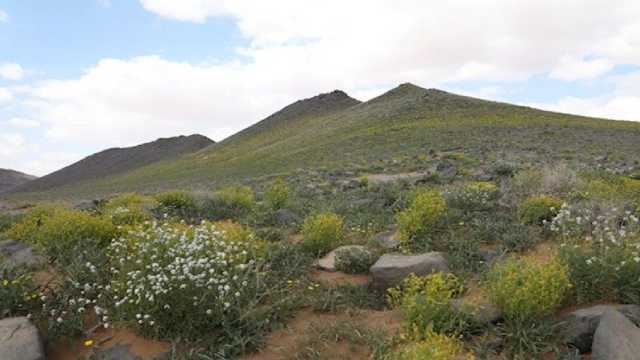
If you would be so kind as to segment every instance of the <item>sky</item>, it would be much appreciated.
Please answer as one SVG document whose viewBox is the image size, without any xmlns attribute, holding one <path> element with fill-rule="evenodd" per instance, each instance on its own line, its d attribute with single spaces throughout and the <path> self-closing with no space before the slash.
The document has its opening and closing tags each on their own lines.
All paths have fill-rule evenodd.
<svg viewBox="0 0 640 360">
<path fill-rule="evenodd" d="M 442 1 L 406 0 L 269 0 L 0 0 L 0 166 L 42 176 L 109 147 L 131 146 L 163 137 L 199 133 L 219 141 L 297 100 L 340 88 L 359 100 L 368 100 L 404 82 L 489 99 L 590 116 L 640 121 L 640 0 L 458 0 Z"/>
</svg>

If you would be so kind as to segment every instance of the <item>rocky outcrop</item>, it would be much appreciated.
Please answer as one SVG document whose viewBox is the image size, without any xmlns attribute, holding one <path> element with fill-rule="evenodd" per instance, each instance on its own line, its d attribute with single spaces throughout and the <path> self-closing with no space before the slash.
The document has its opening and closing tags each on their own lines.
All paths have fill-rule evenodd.
<svg viewBox="0 0 640 360">
<path fill-rule="evenodd" d="M 17 317 L 0 320 L 0 359 L 5 360 L 45 360 L 45 354 L 41 339 L 37 329 L 26 317 Z"/>
</svg>

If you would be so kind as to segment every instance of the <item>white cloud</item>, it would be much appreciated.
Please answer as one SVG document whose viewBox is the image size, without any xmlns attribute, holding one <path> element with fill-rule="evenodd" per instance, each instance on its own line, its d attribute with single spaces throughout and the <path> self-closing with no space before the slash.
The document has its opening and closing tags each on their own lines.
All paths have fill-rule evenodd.
<svg viewBox="0 0 640 360">
<path fill-rule="evenodd" d="M 13 99 L 13 95 L 11 91 L 9 91 L 9 89 L 1 87 L 0 88 L 0 104 L 6 103 L 12 100 Z"/>
<path fill-rule="evenodd" d="M 550 73 L 551 78 L 569 81 L 588 79 L 593 79 L 601 76 L 613 69 L 614 63 L 607 59 L 599 59 L 587 60 L 564 55 Z"/>
<path fill-rule="evenodd" d="M 19 80 L 23 78 L 25 74 L 25 72 L 21 65 L 14 63 L 7 63 L 3 64 L 0 64 L 0 77 L 10 80 Z"/>
<path fill-rule="evenodd" d="M 635 96 L 631 95 L 629 96 L 597 97 L 591 98 L 566 97 L 552 103 L 534 103 L 524 104 L 534 107 L 552 111 L 596 117 L 619 120 L 623 120 L 640 121 L 640 96 Z"/>
<path fill-rule="evenodd" d="M 10 18 L 9 16 L 4 10 L 0 9 L 0 23 L 4 23 L 9 22 Z"/>
<path fill-rule="evenodd" d="M 40 122 L 30 119 L 15 117 L 16 118 L 11 118 L 8 122 L 9 125 L 20 128 L 36 128 L 40 126 Z"/>
</svg>

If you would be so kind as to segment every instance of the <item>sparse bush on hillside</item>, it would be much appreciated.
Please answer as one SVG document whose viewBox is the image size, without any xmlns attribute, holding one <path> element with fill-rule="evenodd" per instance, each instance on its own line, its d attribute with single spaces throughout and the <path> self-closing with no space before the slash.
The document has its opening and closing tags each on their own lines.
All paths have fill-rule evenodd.
<svg viewBox="0 0 640 360">
<path fill-rule="evenodd" d="M 599 208 L 572 206 L 563 206 L 558 215 L 549 226 L 551 230 L 559 234 L 562 240 L 560 256 L 569 268 L 569 276 L 574 286 L 573 293 L 578 303 L 588 303 L 596 301 L 608 301 L 628 303 L 640 303 L 640 227 L 639 220 L 631 211 L 620 208 Z"/>
<path fill-rule="evenodd" d="M 516 165 L 508 162 L 498 162 L 492 165 L 491 172 L 495 175 L 501 177 L 512 177 L 517 173 L 518 169 Z"/>
<path fill-rule="evenodd" d="M 102 215 L 110 219 L 115 225 L 138 225 L 153 218 L 151 211 L 156 205 L 154 199 L 134 193 L 128 193 L 126 194 L 122 194 L 109 200 L 102 208 Z"/>
<path fill-rule="evenodd" d="M 500 244 L 503 249 L 509 251 L 524 251 L 535 247 L 541 240 L 541 233 L 540 229 L 534 226 L 526 225 L 518 223 L 511 223 L 503 229 L 499 236 Z"/>
<path fill-rule="evenodd" d="M 10 238 L 34 245 L 44 250 L 49 257 L 63 263 L 69 261 L 72 253 L 72 249 L 86 240 L 94 240 L 100 246 L 107 246 L 111 240 L 118 236 L 118 228 L 108 219 L 93 216 L 84 212 L 74 211 L 59 205 L 44 205 L 37 206 L 27 213 L 21 221 L 13 226 L 7 233 Z"/>
<path fill-rule="evenodd" d="M 411 339 L 423 339 L 431 329 L 439 333 L 454 334 L 459 334 L 467 327 L 467 321 L 465 315 L 456 311 L 448 302 L 464 291 L 461 282 L 452 274 L 435 273 L 422 277 L 412 274 L 398 287 L 388 290 L 390 304 L 394 307 L 400 309 L 404 315 L 403 326 L 405 332 Z"/>
<path fill-rule="evenodd" d="M 272 211 L 278 210 L 284 207 L 289 199 L 291 190 L 285 181 L 281 179 L 277 179 L 279 180 L 274 181 L 265 193 L 264 198 L 267 205 Z"/>
<path fill-rule="evenodd" d="M 463 342 L 457 337 L 439 333 L 429 330 L 423 340 L 403 346 L 400 350 L 394 353 L 391 357 L 392 360 L 472 360 L 476 358 L 473 355 L 465 350 Z"/>
<path fill-rule="evenodd" d="M 519 206 L 519 217 L 524 224 L 533 225 L 541 225 L 546 222 L 551 221 L 556 215 L 560 209 L 563 203 L 560 199 L 551 196 L 543 195 L 538 196 L 534 196 L 527 199 Z"/>
<path fill-rule="evenodd" d="M 511 258 L 495 265 L 488 273 L 485 285 L 485 290 L 491 301 L 503 311 L 505 318 L 509 321 L 527 321 L 532 322 L 550 315 L 560 307 L 571 289 L 571 286 L 567 266 L 556 260 L 549 263 L 538 263 L 532 260 L 523 260 Z"/>
<path fill-rule="evenodd" d="M 421 248 L 432 248 L 441 226 L 440 222 L 442 221 L 445 215 L 447 208 L 446 202 L 439 191 L 434 189 L 421 189 L 415 195 L 409 207 L 405 210 L 399 213 L 396 218 L 403 246 L 410 248 L 418 247 Z"/>
<path fill-rule="evenodd" d="M 333 213 L 320 213 L 322 214 L 313 215 L 306 218 L 303 225 L 302 232 L 304 237 L 303 242 L 303 246 L 306 251 L 316 256 L 321 256 L 332 250 L 340 244 L 343 240 L 344 222 L 341 217 Z"/>
<path fill-rule="evenodd" d="M 453 187 L 444 192 L 444 196 L 449 206 L 463 211 L 467 213 L 479 211 L 486 211 L 495 208 L 498 193 L 496 185 L 490 182 L 472 182 L 462 185 Z"/>
<path fill-rule="evenodd" d="M 374 264 L 377 259 L 373 253 L 369 250 L 358 248 L 347 248 L 336 252 L 335 263 L 336 270 L 351 274 L 364 273 L 368 273 L 370 267 Z"/>
<path fill-rule="evenodd" d="M 203 217 L 210 220 L 237 219 L 246 215 L 255 207 L 255 196 L 251 187 L 245 186 L 236 186 L 222 189 L 214 193 L 207 199 L 203 200 L 202 209 Z"/>
<path fill-rule="evenodd" d="M 196 200 L 191 193 L 184 191 L 168 191 L 170 192 L 165 192 L 155 195 L 154 197 L 158 204 L 156 211 L 163 215 L 165 214 L 169 216 L 176 216 L 183 219 L 187 219 L 195 217 L 197 212 Z"/>
</svg>

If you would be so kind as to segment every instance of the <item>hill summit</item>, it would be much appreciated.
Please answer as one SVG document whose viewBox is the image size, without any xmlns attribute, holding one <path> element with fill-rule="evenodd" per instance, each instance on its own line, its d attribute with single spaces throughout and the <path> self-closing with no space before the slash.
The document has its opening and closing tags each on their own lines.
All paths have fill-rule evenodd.
<svg viewBox="0 0 640 360">
<path fill-rule="evenodd" d="M 20 172 L 14 170 L 6 169 L 0 169 L 0 192 L 8 191 L 8 190 L 32 180 L 37 178 L 34 176 L 30 175 Z"/>
</svg>

